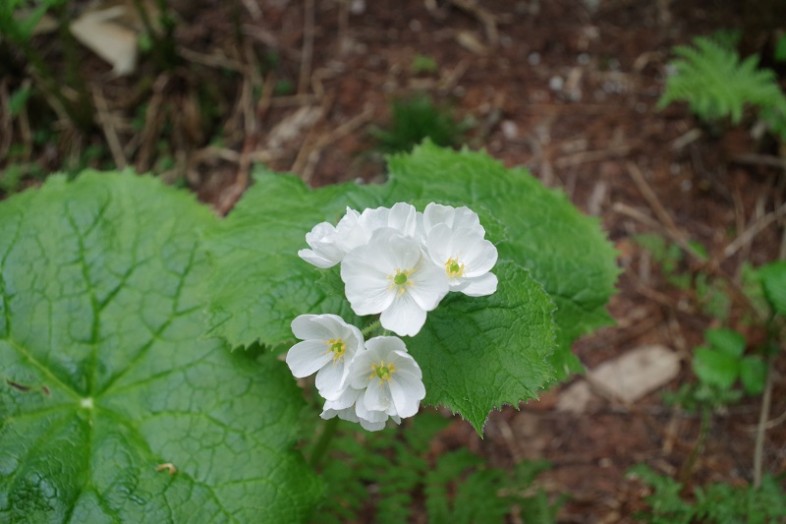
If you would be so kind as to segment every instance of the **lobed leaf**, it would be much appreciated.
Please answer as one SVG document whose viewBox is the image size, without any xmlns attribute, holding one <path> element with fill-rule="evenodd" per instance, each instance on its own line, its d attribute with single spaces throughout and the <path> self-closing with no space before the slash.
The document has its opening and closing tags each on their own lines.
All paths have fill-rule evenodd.
<svg viewBox="0 0 786 524">
<path fill-rule="evenodd" d="M 51 177 L 44 187 L 7 199 L 0 207 L 0 522 L 252 522 L 292 522 L 305 520 L 320 493 L 319 483 L 293 448 L 302 398 L 284 365 L 268 355 L 257 359 L 250 353 L 230 352 L 223 341 L 205 338 L 202 289 L 209 268 L 199 245 L 198 231 L 216 222 L 212 214 L 186 194 L 166 187 L 154 179 L 127 175 L 86 173 L 70 184 L 64 177 Z"/>
<path fill-rule="evenodd" d="M 208 234 L 207 243 L 216 268 L 210 283 L 212 299 L 210 309 L 212 332 L 226 339 L 233 346 L 249 346 L 257 342 L 273 346 L 292 341 L 290 323 L 299 313 L 340 313 L 347 321 L 360 324 L 343 297 L 341 282 L 331 272 L 314 268 L 297 257 L 297 251 L 306 247 L 304 236 L 319 221 L 337 222 L 348 206 L 359 209 L 407 201 L 422 210 L 428 202 L 468 206 L 478 213 L 490 239 L 499 249 L 500 292 L 486 299 L 450 298 L 431 314 L 423 332 L 406 342 L 422 367 L 430 404 L 447 406 L 465 416 L 479 431 L 491 409 L 534 397 L 539 389 L 581 367 L 569 348 L 575 338 L 609 321 L 605 308 L 617 275 L 613 251 L 594 220 L 583 216 L 559 193 L 545 188 L 523 170 L 509 170 L 482 153 L 447 151 L 427 143 L 410 154 L 390 158 L 390 179 L 386 184 L 365 186 L 351 183 L 311 190 L 295 178 L 262 171 L 255 174 L 255 182 L 232 213 Z"/>
</svg>

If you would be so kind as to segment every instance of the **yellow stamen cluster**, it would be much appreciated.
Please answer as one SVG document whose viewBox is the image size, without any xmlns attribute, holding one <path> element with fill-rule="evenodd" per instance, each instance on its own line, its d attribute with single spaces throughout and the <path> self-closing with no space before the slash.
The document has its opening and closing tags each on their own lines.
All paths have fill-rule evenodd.
<svg viewBox="0 0 786 524">
<path fill-rule="evenodd" d="M 464 271 L 464 264 L 459 263 L 457 259 L 453 258 L 449 258 L 445 263 L 445 270 L 447 274 L 450 278 L 458 278 L 462 276 Z"/>
<path fill-rule="evenodd" d="M 378 363 L 372 363 L 371 367 L 372 371 L 371 374 L 371 378 L 377 377 L 381 381 L 385 382 L 390 380 L 392 376 L 395 372 L 395 368 L 394 364 L 390 363 L 385 363 L 383 360 Z"/>
<path fill-rule="evenodd" d="M 414 270 L 405 270 L 397 269 L 393 275 L 388 275 L 388 278 L 391 282 L 390 288 L 397 288 L 396 290 L 399 295 L 404 293 L 407 287 L 411 286 L 412 282 L 409 277 L 414 273 Z"/>
<path fill-rule="evenodd" d="M 328 351 L 333 353 L 333 361 L 340 360 L 344 355 L 346 351 L 346 344 L 342 339 L 338 338 L 336 339 L 330 339 L 327 341 Z"/>
</svg>

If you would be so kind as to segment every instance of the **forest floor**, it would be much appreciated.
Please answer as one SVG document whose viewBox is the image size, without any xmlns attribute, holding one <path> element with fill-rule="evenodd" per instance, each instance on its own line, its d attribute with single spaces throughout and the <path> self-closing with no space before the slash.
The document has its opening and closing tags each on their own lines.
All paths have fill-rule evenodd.
<svg viewBox="0 0 786 524">
<path fill-rule="evenodd" d="M 673 47 L 720 29 L 743 29 L 743 49 L 759 53 L 768 45 L 773 14 L 762 17 L 737 2 L 614 0 L 595 1 L 431 0 L 251 0 L 172 2 L 180 64 L 166 71 L 142 58 L 132 74 L 116 78 L 104 62 L 84 50 L 83 72 L 99 117 L 92 136 L 62 126 L 52 131 L 57 140 L 42 146 L 29 131 L 41 117 L 30 109 L 27 126 L 3 118 L 4 134 L 27 147 L 27 161 L 48 173 L 74 158 L 83 159 L 90 146 L 99 145 L 98 166 L 116 165 L 157 172 L 167 181 L 188 186 L 220 213 L 227 213 L 249 182 L 251 166 L 259 161 L 275 171 L 292 171 L 314 186 L 359 179 L 371 182 L 384 179 L 385 164 L 370 131 L 389 122 L 391 101 L 424 92 L 469 125 L 463 142 L 471 149 L 484 149 L 507 166 L 525 166 L 546 185 L 562 190 L 581 211 L 597 217 L 619 252 L 621 275 L 609 308 L 616 324 L 578 341 L 574 349 L 589 370 L 639 348 L 657 345 L 680 357 L 679 376 L 643 397 L 627 403 L 604 390 L 603 385 L 581 376 L 544 394 L 541 400 L 491 414 L 482 440 L 467 423 L 457 419 L 439 437 L 443 450 L 465 446 L 505 469 L 522 460 L 545 459 L 553 464 L 537 481 L 550 494 L 568 494 L 559 522 L 631 522 L 648 490 L 626 471 L 641 462 L 690 486 L 723 480 L 737 486 L 753 480 L 754 442 L 763 398 L 750 396 L 713 414 L 707 443 L 695 460 L 689 458 L 697 443 L 700 418 L 663 402 L 663 393 L 695 380 L 690 369 L 691 354 L 709 327 L 730 326 L 744 333 L 752 348 L 765 337 L 761 324 L 747 322 L 747 305 L 738 293 L 745 264 L 757 266 L 786 256 L 786 180 L 776 144 L 752 138 L 750 118 L 739 126 L 710 129 L 700 124 L 683 104 L 657 109 Z M 772 474 L 786 473 L 786 359 L 782 350 L 774 363 L 770 423 L 764 437 L 763 467 Z M 708 251 L 708 262 L 685 255 L 668 272 L 635 239 L 646 232 L 660 235 L 671 243 L 698 242 Z M 49 60 L 59 57 L 52 34 L 34 40 Z M 698 280 L 722 283 L 714 299 L 696 289 Z M 10 76 L 0 84 L 4 105 L 16 84 Z M 686 275 L 693 285 L 675 286 L 673 275 Z"/>
</svg>

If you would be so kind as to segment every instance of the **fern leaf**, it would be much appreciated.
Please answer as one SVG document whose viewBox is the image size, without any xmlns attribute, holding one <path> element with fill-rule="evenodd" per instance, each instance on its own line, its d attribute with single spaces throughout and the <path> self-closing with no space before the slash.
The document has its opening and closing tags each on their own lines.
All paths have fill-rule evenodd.
<svg viewBox="0 0 786 524">
<path fill-rule="evenodd" d="M 780 134 L 786 133 L 786 98 L 780 88 L 772 71 L 760 68 L 758 56 L 754 55 L 742 60 L 734 50 L 728 49 L 707 38 L 699 37 L 694 40 L 693 46 L 678 46 L 673 50 L 677 59 L 670 64 L 675 73 L 668 78 L 664 92 L 657 106 L 661 108 L 675 101 L 686 101 L 694 113 L 703 120 L 710 121 L 728 117 L 735 124 L 741 121 L 745 107 L 750 106 L 759 109 L 767 122 Z"/>
</svg>

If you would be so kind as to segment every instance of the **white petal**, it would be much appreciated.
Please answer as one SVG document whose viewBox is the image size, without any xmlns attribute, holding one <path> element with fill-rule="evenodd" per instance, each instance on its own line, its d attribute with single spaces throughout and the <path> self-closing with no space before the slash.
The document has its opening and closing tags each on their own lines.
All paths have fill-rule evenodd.
<svg viewBox="0 0 786 524">
<path fill-rule="evenodd" d="M 389 288 L 387 281 L 384 282 L 385 286 L 378 282 L 365 286 L 356 281 L 351 281 L 346 284 L 345 289 L 346 295 L 354 312 L 360 316 L 372 315 L 380 313 L 390 306 L 395 299 L 395 291 Z"/>
<path fill-rule="evenodd" d="M 417 334 L 425 323 L 426 317 L 426 311 L 420 307 L 410 295 L 409 293 L 404 293 L 396 298 L 389 307 L 382 312 L 380 316 L 381 325 L 386 329 L 394 332 L 400 336 L 413 336 Z"/>
<path fill-rule="evenodd" d="M 365 421 L 373 423 L 385 422 L 388 418 L 388 416 L 384 411 L 374 410 L 369 410 L 365 404 L 362 397 L 360 397 L 355 405 L 355 413 L 358 418 Z"/>
<path fill-rule="evenodd" d="M 391 353 L 400 352 L 407 357 L 412 358 L 407 353 L 406 345 L 400 338 L 392 336 L 377 336 L 367 341 L 366 346 L 369 352 L 370 362 L 375 362 L 379 360 L 390 360 Z"/>
<path fill-rule="evenodd" d="M 305 235 L 305 239 L 311 250 L 300 250 L 298 253 L 301 258 L 319 267 L 324 268 L 330 267 L 338 263 L 343 258 L 344 252 L 336 243 L 336 228 L 327 222 L 323 222 L 314 226 L 311 231 Z"/>
<path fill-rule="evenodd" d="M 329 362 L 318 371 L 316 377 L 315 384 L 321 396 L 327 400 L 336 400 L 343 392 L 345 386 L 347 371 L 342 363 L 336 362 Z"/>
<path fill-rule="evenodd" d="M 384 267 L 387 273 L 397 269 L 409 269 L 415 267 L 421 257 L 421 251 L 420 244 L 413 238 L 404 236 L 394 229 L 385 228 L 374 232 L 369 243 L 369 250 L 375 255 L 377 262 L 384 259 Z"/>
<path fill-rule="evenodd" d="M 449 228 L 452 223 L 455 212 L 455 208 L 431 202 L 427 205 L 423 213 L 423 221 L 424 227 L 427 232 L 429 231 L 438 224 L 446 224 Z"/>
<path fill-rule="evenodd" d="M 422 379 L 422 373 L 421 369 L 414 358 L 405 350 L 404 351 L 396 350 L 389 357 L 393 362 L 397 369 L 410 375 L 419 380 Z"/>
<path fill-rule="evenodd" d="M 385 428 L 386 422 L 369 422 L 363 419 L 360 419 L 359 422 L 362 428 L 368 431 L 379 431 Z"/>
<path fill-rule="evenodd" d="M 464 206 L 463 206 L 456 209 L 451 227 L 455 229 L 462 228 L 470 228 L 478 231 L 482 234 L 486 233 L 480 223 L 478 215 L 475 212 Z"/>
<path fill-rule="evenodd" d="M 426 243 L 428 254 L 435 264 L 441 267 L 451 258 L 455 257 L 456 253 L 453 244 L 454 231 L 444 224 L 438 224 L 431 229 L 426 239 Z"/>
<path fill-rule="evenodd" d="M 291 326 L 294 335 L 299 339 L 304 340 L 313 339 L 325 341 L 334 337 L 334 331 L 328 326 L 333 320 L 326 320 L 327 315 L 319 315 L 308 314 L 304 315 L 300 315 L 292 321 Z M 333 315 L 333 317 L 340 319 L 340 317 Z"/>
<path fill-rule="evenodd" d="M 498 278 L 492 273 L 486 273 L 478 277 L 465 280 L 455 289 L 469 296 L 476 297 L 491 295 L 496 291 L 498 284 Z"/>
<path fill-rule="evenodd" d="M 354 405 L 361 394 L 363 390 L 348 387 L 343 390 L 340 396 L 333 400 L 326 400 L 322 410 L 332 409 L 333 410 L 343 410 L 352 407 L 354 413 Z"/>
<path fill-rule="evenodd" d="M 396 230 L 407 236 L 414 236 L 417 224 L 417 214 L 416 209 L 411 204 L 400 202 L 392 206 L 388 215 L 387 226 Z"/>
<path fill-rule="evenodd" d="M 396 372 L 393 375 L 389 383 L 390 394 L 398 415 L 403 418 L 410 417 L 417 413 L 420 401 L 425 395 L 425 389 L 421 381 L 416 379 L 409 374 Z"/>
<path fill-rule="evenodd" d="M 363 404 L 368 410 L 375 411 L 384 411 L 389 408 L 391 401 L 389 391 L 387 386 L 382 380 L 376 379 L 372 379 L 369 383 L 365 393 L 362 398 Z"/>
<path fill-rule="evenodd" d="M 388 221 L 388 217 L 390 212 L 389 208 L 384 207 L 372 208 L 374 209 L 368 208 L 364 209 L 359 218 L 359 222 L 368 232 L 372 232 L 380 228 L 387 227 Z"/>
<path fill-rule="evenodd" d="M 388 274 L 365 262 L 366 255 L 363 246 L 349 253 L 342 262 L 340 273 L 345 286 L 345 293 L 354 311 L 360 316 L 379 313 L 389 306 L 395 296 L 395 292 L 390 289 L 390 283 L 387 278 Z"/>
<path fill-rule="evenodd" d="M 347 354 L 345 354 L 345 361 L 348 362 L 354 357 L 355 352 L 359 350 L 363 346 L 364 338 L 361 331 L 354 325 L 347 324 L 340 332 L 339 336 L 347 345 Z"/>
<path fill-rule="evenodd" d="M 328 349 L 322 341 L 307 340 L 295 344 L 288 352 L 286 356 L 286 362 L 295 377 L 302 378 L 310 375 L 316 372 L 331 360 L 333 356 L 326 350 Z"/>
<path fill-rule="evenodd" d="M 498 254 L 496 247 L 490 241 L 483 239 L 474 239 L 469 242 L 462 261 L 465 265 L 465 269 L 464 276 L 469 277 L 479 276 L 491 270 L 497 262 Z"/>
<path fill-rule="evenodd" d="M 449 290 L 449 281 L 444 269 L 432 263 L 431 260 L 424 256 L 421 262 L 411 277 L 412 281 L 412 285 L 407 288 L 407 292 L 419 307 L 426 311 L 430 311 L 436 308 L 439 303 Z"/>
<path fill-rule="evenodd" d="M 340 260 L 329 259 L 322 255 L 310 249 L 302 249 L 298 251 L 298 256 L 305 261 L 317 267 L 324 269 L 335 266 Z"/>
<path fill-rule="evenodd" d="M 350 367 L 348 377 L 348 382 L 352 388 L 361 390 L 365 389 L 368 385 L 372 371 L 373 371 L 371 365 L 376 355 L 372 352 L 367 350 L 358 353 L 350 364 Z"/>
<path fill-rule="evenodd" d="M 330 409 L 326 409 L 321 412 L 320 417 L 321 418 L 325 420 L 328 420 L 334 418 L 338 415 L 338 411 L 336 410 Z"/>
<path fill-rule="evenodd" d="M 371 233 L 360 222 L 360 215 L 357 211 L 347 208 L 346 214 L 341 219 L 336 226 L 335 242 L 338 247 L 343 250 L 345 254 L 358 247 L 367 243 Z"/>
<path fill-rule="evenodd" d="M 327 420 L 331 419 L 337 416 L 342 420 L 356 423 L 361 422 L 355 414 L 353 407 L 347 408 L 338 410 L 334 409 L 324 409 L 320 416 L 322 419 Z"/>
</svg>

